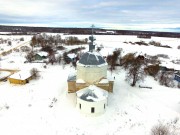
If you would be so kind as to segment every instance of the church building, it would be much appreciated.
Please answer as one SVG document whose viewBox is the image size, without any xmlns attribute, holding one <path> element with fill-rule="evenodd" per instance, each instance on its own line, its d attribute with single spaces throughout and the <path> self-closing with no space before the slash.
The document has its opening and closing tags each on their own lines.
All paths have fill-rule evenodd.
<svg viewBox="0 0 180 135">
<path fill-rule="evenodd" d="M 92 29 L 92 34 L 89 38 L 90 42 L 89 45 L 89 51 L 83 54 L 80 59 L 77 63 L 77 74 L 72 76 L 72 75 L 69 76 L 67 82 L 68 80 L 68 93 L 76 93 L 77 97 L 76 107 L 80 109 L 79 110 L 85 113 L 94 114 L 100 114 L 104 112 L 107 104 L 108 92 L 113 92 L 113 88 L 114 80 L 108 78 L 107 73 L 108 64 L 107 63 L 104 59 L 99 53 L 95 51 L 95 46 L 94 44 L 95 38 L 93 35 L 93 31 Z"/>
</svg>

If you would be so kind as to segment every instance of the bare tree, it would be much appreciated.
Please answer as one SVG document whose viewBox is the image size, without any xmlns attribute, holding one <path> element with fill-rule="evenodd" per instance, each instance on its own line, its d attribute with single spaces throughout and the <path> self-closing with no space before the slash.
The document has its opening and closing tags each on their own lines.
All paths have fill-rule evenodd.
<svg viewBox="0 0 180 135">
<path fill-rule="evenodd" d="M 157 65 L 150 65 L 148 66 L 144 69 L 146 73 L 154 77 L 156 76 L 160 69 L 160 68 L 159 64 L 155 64 Z"/>
<path fill-rule="evenodd" d="M 61 64 L 62 59 L 62 55 L 59 55 L 57 59 L 58 63 Z"/>
<path fill-rule="evenodd" d="M 135 53 L 129 53 L 127 54 L 120 59 L 120 65 L 123 66 L 124 69 L 128 69 L 126 68 L 134 61 L 135 57 Z"/>
<path fill-rule="evenodd" d="M 65 64 L 69 64 L 71 61 L 69 57 L 67 56 L 68 54 L 69 53 L 65 52 L 63 54 L 63 61 Z"/>
<path fill-rule="evenodd" d="M 174 75 L 173 77 L 174 72 L 172 71 L 160 71 L 156 77 L 156 80 L 158 80 L 160 84 L 161 85 L 165 85 L 167 87 L 174 87 L 175 85 L 173 80 L 175 79 L 173 79 Z"/>
<path fill-rule="evenodd" d="M 47 53 L 49 53 L 49 62 L 53 65 L 56 61 L 55 54 L 53 50 Z"/>
<path fill-rule="evenodd" d="M 30 71 L 30 73 L 34 79 L 38 79 L 40 77 L 39 70 L 38 72 L 37 68 L 32 68 Z"/>
<path fill-rule="evenodd" d="M 31 52 L 27 53 L 27 55 L 25 57 L 28 62 L 32 62 L 34 59 L 34 53 L 32 52 Z"/>
<path fill-rule="evenodd" d="M 114 50 L 112 55 L 108 55 L 106 60 L 107 62 L 110 66 L 111 71 L 114 70 L 116 65 L 118 61 L 119 56 L 120 57 L 122 49 L 118 48 L 120 49 L 116 49 L 115 52 Z"/>
<path fill-rule="evenodd" d="M 159 124 L 155 126 L 151 129 L 151 135 L 170 135 L 170 133 L 169 129 L 170 131 L 169 127 L 162 124 Z"/>
<path fill-rule="evenodd" d="M 135 86 L 136 84 L 136 82 L 141 81 L 143 80 L 146 74 L 145 74 L 144 70 L 144 66 L 145 64 L 143 59 L 142 59 L 138 56 L 139 57 L 134 57 L 132 62 L 131 60 L 131 63 L 128 64 L 127 69 L 128 70 L 126 76 L 126 80 L 131 81 L 132 81 L 131 86 Z"/>
<path fill-rule="evenodd" d="M 37 40 L 35 36 L 33 36 L 31 40 L 31 43 L 30 44 L 32 48 L 32 52 L 34 47 L 37 43 Z"/>
</svg>

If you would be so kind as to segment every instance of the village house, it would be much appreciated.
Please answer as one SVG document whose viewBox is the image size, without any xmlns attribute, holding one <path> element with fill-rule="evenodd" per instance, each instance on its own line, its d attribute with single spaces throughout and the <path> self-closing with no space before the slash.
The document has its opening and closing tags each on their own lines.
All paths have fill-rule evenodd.
<svg viewBox="0 0 180 135">
<path fill-rule="evenodd" d="M 27 71 L 20 71 L 15 73 L 8 78 L 9 82 L 15 84 L 24 84 L 29 83 L 29 82 L 32 78 L 33 77 L 30 72 L 29 70 Z"/>
<path fill-rule="evenodd" d="M 48 53 L 46 52 L 40 52 L 36 53 L 34 57 L 35 57 L 35 60 L 42 60 L 47 58 L 48 57 Z"/>
<path fill-rule="evenodd" d="M 76 60 L 77 54 L 73 53 L 68 53 L 67 56 L 69 58 L 66 58 L 70 60 L 68 61 L 72 61 L 71 62 Z"/>
</svg>

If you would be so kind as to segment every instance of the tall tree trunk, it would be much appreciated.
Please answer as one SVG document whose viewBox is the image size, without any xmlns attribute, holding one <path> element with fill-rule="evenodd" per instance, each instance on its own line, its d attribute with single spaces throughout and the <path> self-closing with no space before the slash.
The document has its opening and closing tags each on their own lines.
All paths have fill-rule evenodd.
<svg viewBox="0 0 180 135">
<path fill-rule="evenodd" d="M 135 86 L 136 82 L 136 75 L 133 75 L 133 81 L 131 85 L 133 88 Z"/>
</svg>

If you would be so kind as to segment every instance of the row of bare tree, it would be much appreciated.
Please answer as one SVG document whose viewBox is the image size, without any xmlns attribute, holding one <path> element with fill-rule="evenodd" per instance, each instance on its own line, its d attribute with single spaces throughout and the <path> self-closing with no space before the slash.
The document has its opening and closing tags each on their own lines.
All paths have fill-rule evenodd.
<svg viewBox="0 0 180 135">
<path fill-rule="evenodd" d="M 154 77 L 160 84 L 161 85 L 163 85 L 167 87 L 175 87 L 174 78 L 173 80 L 174 75 L 174 71 L 175 70 L 171 69 L 172 70 L 165 68 L 165 70 L 160 66 L 159 65 L 159 60 L 151 57 L 147 58 L 145 56 L 141 55 L 136 56 L 136 53 L 129 53 L 125 55 L 122 58 L 121 55 L 122 49 L 116 49 L 113 53 L 112 55 L 108 55 L 106 59 L 111 71 L 116 69 L 116 66 L 120 66 L 124 69 L 126 70 L 126 80 L 131 83 L 131 86 L 135 86 L 137 81 L 143 81 L 146 76 L 146 75 L 150 75 Z M 177 87 L 180 87 L 180 84 L 178 83 Z"/>
<path fill-rule="evenodd" d="M 71 36 L 64 39 L 61 38 L 61 35 L 58 34 L 53 36 L 52 35 L 48 35 L 44 33 L 43 34 L 35 35 L 32 37 L 31 41 L 32 51 L 34 47 L 37 46 L 41 46 L 43 48 L 49 46 L 51 46 L 53 48 L 57 48 L 59 44 L 60 45 L 64 45 L 62 44 L 69 45 L 74 45 L 87 44 L 88 40 L 87 38 L 81 40 L 76 37 Z"/>
</svg>

